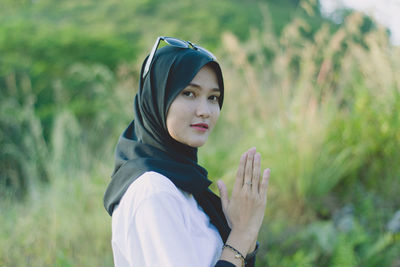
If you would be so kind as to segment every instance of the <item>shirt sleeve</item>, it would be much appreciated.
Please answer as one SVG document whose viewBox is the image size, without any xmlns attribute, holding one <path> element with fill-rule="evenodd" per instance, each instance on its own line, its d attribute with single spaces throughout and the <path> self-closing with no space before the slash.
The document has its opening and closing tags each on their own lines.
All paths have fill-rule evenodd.
<svg viewBox="0 0 400 267">
<path fill-rule="evenodd" d="M 232 263 L 224 260 L 219 260 L 214 267 L 234 267 L 236 266 Z"/>
<path fill-rule="evenodd" d="M 256 256 L 255 256 L 247 262 L 245 266 L 248 267 L 255 267 Z"/>
<path fill-rule="evenodd" d="M 185 267 L 189 266 L 196 267 L 205 267 L 200 265 L 198 258 L 202 253 L 196 250 L 196 245 L 191 240 L 190 234 L 182 205 L 179 199 L 175 196 L 166 192 L 163 192 L 142 201 L 134 213 L 130 223 L 127 238 L 127 250 L 130 254 L 128 256 L 131 266 L 136 266 L 157 267 L 161 266 L 170 267 Z M 219 265 L 222 267 L 227 265 Z"/>
<path fill-rule="evenodd" d="M 234 267 L 236 266 L 232 263 L 227 261 L 221 260 L 219 260 L 214 267 Z M 252 259 L 248 261 L 245 265 L 245 267 L 255 267 L 255 258 L 257 257 L 253 257 Z"/>
</svg>

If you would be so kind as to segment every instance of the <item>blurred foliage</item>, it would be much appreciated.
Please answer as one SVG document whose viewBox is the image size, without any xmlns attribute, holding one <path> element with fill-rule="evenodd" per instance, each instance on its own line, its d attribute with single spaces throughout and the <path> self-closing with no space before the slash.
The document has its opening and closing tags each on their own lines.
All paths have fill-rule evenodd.
<svg viewBox="0 0 400 267">
<path fill-rule="evenodd" d="M 298 8 L 298 1 L 288 0 L 280 2 L 242 1 L 166 1 L 151 0 L 141 1 L 39 1 L 24 1 L 2 1 L 0 12 L 0 94 L 3 101 L 8 103 L 8 110 L 30 109 L 30 116 L 40 123 L 38 136 L 43 139 L 40 143 L 50 144 L 59 113 L 69 112 L 85 130 L 93 128 L 97 116 L 112 116 L 109 110 L 101 108 L 111 104 L 116 75 L 122 72 L 125 77 L 132 75 L 136 80 L 137 66 L 158 35 L 170 35 L 201 42 L 203 46 L 215 49 L 219 46 L 220 33 L 227 30 L 233 32 L 242 39 L 249 38 L 249 29 L 255 28 L 262 29 L 264 17 L 268 14 L 267 6 L 271 6 L 274 31 L 278 33 L 294 14 L 306 16 L 305 12 Z M 27 181 L 22 180 L 32 171 L 15 155 L 24 150 L 21 138 L 17 136 L 30 128 L 20 128 L 15 136 L 9 133 L 4 136 L 5 144 L 14 143 L 15 149 L 14 156 L 8 156 L 10 152 L 5 151 L 3 156 L 5 166 L 0 182 L 18 193 L 26 191 Z M 35 173 L 33 180 L 47 180 L 48 171 L 43 163 L 47 161 L 42 148 L 38 156 L 38 163 L 33 167 Z M 104 125 L 103 135 L 115 130 L 115 124 Z M 83 141 L 93 143 L 90 149 L 96 149 L 101 141 L 88 138 Z M 324 19 L 319 16 L 309 18 L 310 23 L 316 25 Z M 1 128 L 9 132 L 15 125 L 8 125 L 14 121 L 10 120 Z M 130 86 L 136 87 L 135 79 Z M 129 65 L 137 60 L 135 67 Z M 127 113 L 119 112 L 118 115 L 123 116 Z M 112 122 L 110 118 L 102 123 Z M 23 103 L 30 99 L 28 104 Z"/>
<path fill-rule="evenodd" d="M 395 211 L 400 209 L 400 94 L 400 50 L 389 43 L 387 32 L 369 18 L 357 13 L 346 12 L 343 23 L 336 25 L 321 18 L 316 0 L 250 1 L 229 0 L 179 1 L 140 0 L 134 1 L 24 1 L 2 1 L 0 5 L 0 208 L 0 266 L 111 266 L 110 221 L 100 202 L 113 166 L 113 152 L 118 136 L 133 117 L 131 107 L 142 60 L 158 35 L 170 35 L 197 42 L 215 52 L 222 66 L 226 87 L 225 101 L 220 120 L 205 147 L 200 149 L 199 162 L 207 168 L 212 179 L 221 178 L 232 186 L 239 155 L 249 147 L 256 145 L 263 158 L 263 165 L 272 169 L 266 218 L 260 233 L 261 248 L 256 266 L 400 266 L 400 214 Z"/>
<path fill-rule="evenodd" d="M 286 26 L 280 36 L 274 36 L 271 31 L 252 31 L 249 40 L 241 41 L 231 33 L 225 33 L 221 50 L 228 92 L 219 124 L 209 142 L 201 152 L 201 158 L 213 177 L 221 177 L 232 184 L 235 176 L 237 156 L 251 146 L 256 145 L 264 160 L 264 166 L 272 169 L 271 185 L 269 191 L 269 205 L 261 237 L 267 244 L 261 254 L 266 256 L 258 262 L 259 266 L 398 266 L 400 251 L 399 232 L 388 229 L 388 224 L 400 206 L 400 152 L 400 111 L 399 48 L 390 45 L 386 29 L 377 25 L 366 32 L 363 26 L 366 20 L 360 13 L 351 13 L 338 30 L 332 32 L 328 24 L 323 24 L 310 40 L 308 32 L 311 28 L 303 18 L 296 18 Z"/>
</svg>

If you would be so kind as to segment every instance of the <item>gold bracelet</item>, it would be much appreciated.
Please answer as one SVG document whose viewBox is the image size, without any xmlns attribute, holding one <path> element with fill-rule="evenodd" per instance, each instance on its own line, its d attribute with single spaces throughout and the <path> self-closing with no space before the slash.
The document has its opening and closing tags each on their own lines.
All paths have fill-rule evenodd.
<svg viewBox="0 0 400 267">
<path fill-rule="evenodd" d="M 242 263 L 242 267 L 246 266 L 245 265 L 245 258 L 238 250 L 231 246 L 227 244 L 224 244 L 223 249 L 226 248 L 228 248 L 232 250 L 235 254 L 235 258 L 240 259 L 241 259 Z"/>
</svg>

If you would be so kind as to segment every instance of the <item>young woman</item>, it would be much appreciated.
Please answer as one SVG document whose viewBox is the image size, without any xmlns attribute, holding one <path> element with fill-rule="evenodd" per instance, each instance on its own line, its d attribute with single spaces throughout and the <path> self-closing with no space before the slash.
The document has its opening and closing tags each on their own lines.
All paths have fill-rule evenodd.
<svg viewBox="0 0 400 267">
<path fill-rule="evenodd" d="M 142 65 L 139 87 L 134 103 L 134 119 L 121 136 L 117 144 L 115 169 L 104 197 L 104 206 L 112 217 L 112 244 L 115 266 L 135 266 L 139 267 L 152 266 L 191 267 L 220 266 L 255 266 L 255 253 L 258 247 L 257 238 L 263 219 L 266 203 L 266 194 L 269 175 L 269 169 L 265 169 L 260 179 L 260 155 L 255 148 L 251 148 L 241 156 L 232 195 L 229 200 L 226 187 L 222 180 L 218 182 L 221 199 L 208 189 L 211 182 L 207 178 L 207 171 L 197 164 L 197 148 L 204 144 L 217 121 L 223 101 L 224 88 L 221 70 L 214 56 L 208 51 L 191 43 L 170 37 L 159 37 L 151 52 Z M 157 49 L 161 41 L 167 42 L 167 46 Z"/>
</svg>

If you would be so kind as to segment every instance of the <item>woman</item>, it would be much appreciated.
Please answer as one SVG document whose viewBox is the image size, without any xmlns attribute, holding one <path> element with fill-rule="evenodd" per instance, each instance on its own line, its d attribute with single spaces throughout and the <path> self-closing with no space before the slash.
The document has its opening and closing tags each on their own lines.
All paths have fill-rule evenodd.
<svg viewBox="0 0 400 267">
<path fill-rule="evenodd" d="M 241 156 L 231 200 L 229 199 L 226 187 L 222 181 L 218 182 L 221 199 L 207 188 L 211 183 L 207 178 L 207 171 L 197 164 L 197 148 L 205 143 L 219 116 L 223 101 L 224 88 L 221 70 L 213 55 L 206 50 L 191 43 L 170 37 L 159 37 L 149 55 L 142 66 L 138 92 L 134 102 L 134 114 L 135 118 L 121 136 L 116 149 L 116 163 L 113 175 L 104 197 L 104 204 L 112 219 L 112 243 L 115 266 L 180 266 L 184 267 L 227 266 L 254 266 L 257 247 L 256 239 L 264 216 L 269 169 L 265 170 L 260 180 L 260 155 L 253 147 Z M 168 45 L 158 50 L 158 48 L 160 41 L 165 41 Z"/>
</svg>

